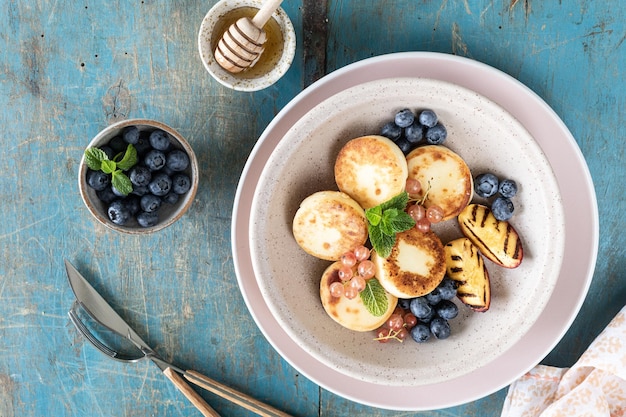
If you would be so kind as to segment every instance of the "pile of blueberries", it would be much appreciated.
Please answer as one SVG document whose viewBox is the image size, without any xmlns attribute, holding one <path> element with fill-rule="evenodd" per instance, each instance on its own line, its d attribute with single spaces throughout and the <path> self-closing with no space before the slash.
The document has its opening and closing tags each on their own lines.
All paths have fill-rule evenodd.
<svg viewBox="0 0 626 417">
<path fill-rule="evenodd" d="M 127 126 L 121 134 L 111 139 L 108 144 L 100 148 L 112 160 L 114 156 L 126 150 L 129 144 L 133 145 L 137 151 L 138 162 L 125 173 L 131 181 L 133 189 L 131 193 L 125 196 L 111 185 L 111 176 L 100 171 L 87 170 L 87 184 L 96 191 L 97 196 L 107 207 L 107 215 L 112 222 L 118 225 L 127 225 L 133 217 L 141 227 L 152 227 L 157 225 L 159 221 L 159 211 L 163 204 L 173 205 L 177 203 L 180 197 L 189 191 L 191 187 L 191 179 L 185 171 L 189 167 L 190 159 L 186 152 L 173 146 L 167 133 L 159 129 L 148 131 L 141 131 L 135 126 Z"/>
<path fill-rule="evenodd" d="M 477 175 L 474 180 L 475 193 L 479 196 L 485 198 L 495 197 L 491 203 L 491 211 L 496 219 L 502 221 L 506 221 L 510 219 L 514 212 L 514 205 L 511 199 L 517 194 L 518 189 L 517 184 L 514 180 L 508 179 L 501 180 L 494 174 L 488 172 Z"/>
<path fill-rule="evenodd" d="M 437 115 L 433 110 L 427 109 L 422 110 L 415 114 L 411 109 L 405 108 L 396 113 L 394 119 L 386 123 L 382 128 L 380 134 L 392 140 L 402 151 L 406 155 L 419 144 L 423 142 L 433 145 L 440 145 L 447 139 L 447 130 L 440 122 Z"/>
<path fill-rule="evenodd" d="M 418 323 L 411 329 L 410 334 L 413 340 L 419 343 L 427 342 L 432 335 L 437 339 L 445 339 L 449 337 L 451 333 L 449 321 L 458 316 L 458 306 L 451 300 L 456 296 L 457 290 L 457 285 L 451 278 L 445 277 L 436 289 L 424 296 L 410 299 L 398 299 L 399 306 L 410 311 L 418 319 Z"/>
</svg>

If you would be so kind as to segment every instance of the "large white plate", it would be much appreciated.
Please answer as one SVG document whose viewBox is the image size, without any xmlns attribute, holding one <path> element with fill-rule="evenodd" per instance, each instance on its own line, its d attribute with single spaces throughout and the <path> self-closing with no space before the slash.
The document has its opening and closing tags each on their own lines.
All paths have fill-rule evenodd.
<svg viewBox="0 0 626 417">
<path fill-rule="evenodd" d="M 233 253 L 240 288 L 250 311 L 265 336 L 285 359 L 306 376 L 326 389 L 361 403 L 389 409 L 416 410 L 442 408 L 470 401 L 489 394 L 507 385 L 540 361 L 556 344 L 573 321 L 587 292 L 593 272 L 597 250 L 598 230 L 597 210 L 594 191 L 585 162 L 572 136 L 558 117 L 540 98 L 514 79 L 490 67 L 464 58 L 432 53 L 404 53 L 383 56 L 359 62 L 332 73 L 305 90 L 287 105 L 266 129 L 253 151 L 245 168 L 236 194 L 232 231 Z M 250 228 L 249 224 L 255 191 L 264 168 L 273 152 L 290 129 L 305 115 L 325 100 L 352 87 L 393 77 L 421 77 L 452 83 L 480 94 L 497 104 L 519 121 L 535 140 L 550 163 L 563 201 L 566 236 L 561 272 L 551 297 L 536 323 L 514 345 L 505 345 L 504 352 L 468 372 L 459 372 L 450 378 L 433 379 L 434 383 L 417 385 L 413 382 L 389 384 L 375 378 L 366 378 L 329 365 L 321 356 L 308 354 L 293 334 L 285 331 L 266 302 L 255 278 L 249 242 Z"/>
</svg>

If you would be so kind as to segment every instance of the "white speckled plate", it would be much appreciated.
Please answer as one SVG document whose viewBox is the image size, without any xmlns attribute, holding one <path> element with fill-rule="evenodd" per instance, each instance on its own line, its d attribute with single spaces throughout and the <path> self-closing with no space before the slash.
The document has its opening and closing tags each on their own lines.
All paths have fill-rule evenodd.
<svg viewBox="0 0 626 417">
<path fill-rule="evenodd" d="M 392 54 L 359 62 L 329 75 L 299 95 L 276 118 L 261 137 L 245 169 L 236 197 L 233 221 L 233 249 L 240 287 L 250 310 L 264 334 L 285 359 L 318 384 L 345 397 L 382 408 L 417 410 L 447 407 L 484 396 L 504 386 L 539 362 L 554 346 L 571 323 L 588 289 L 597 250 L 597 212 L 593 187 L 582 156 L 569 132 L 547 105 L 520 83 L 493 68 L 463 58 L 431 53 Z M 317 297 L 319 275 L 328 263 L 314 259 L 300 251 L 291 235 L 291 221 L 300 201 L 313 191 L 335 188 L 332 178 L 332 164 L 340 145 L 352 137 L 374 132 L 401 107 L 421 108 L 430 107 L 437 111 L 450 133 L 447 145 L 461 155 L 475 173 L 488 169 L 516 180 L 521 185 L 513 221 L 525 244 L 525 259 L 517 270 L 505 270 L 488 262 L 493 284 L 492 308 L 482 315 L 464 310 L 453 322 L 453 336 L 449 339 L 420 345 L 413 343 L 380 345 L 371 341 L 371 334 L 354 333 L 340 327 L 326 316 Z M 453 226 L 440 230 L 445 241 L 459 232 Z"/>
</svg>

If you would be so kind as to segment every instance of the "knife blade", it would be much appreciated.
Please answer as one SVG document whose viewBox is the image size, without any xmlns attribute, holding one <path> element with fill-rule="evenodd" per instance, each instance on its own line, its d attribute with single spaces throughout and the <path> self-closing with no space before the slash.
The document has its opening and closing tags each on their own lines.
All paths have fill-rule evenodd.
<svg viewBox="0 0 626 417">
<path fill-rule="evenodd" d="M 143 340 L 74 267 L 71 263 L 65 260 L 65 264 L 70 285 L 78 302 L 94 320 L 123 337 L 128 339 L 143 352 L 145 358 L 149 359 L 158 366 L 161 370 L 175 385 L 205 416 L 220 417 L 184 380 L 190 382 L 263 417 L 293 417 L 248 395 L 221 383 L 193 370 L 184 370 L 164 360 Z"/>
</svg>

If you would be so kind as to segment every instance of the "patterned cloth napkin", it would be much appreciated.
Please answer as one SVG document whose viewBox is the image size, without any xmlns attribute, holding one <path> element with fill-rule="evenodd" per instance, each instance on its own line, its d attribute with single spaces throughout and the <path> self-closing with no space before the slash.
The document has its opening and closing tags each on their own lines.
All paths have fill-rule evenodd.
<svg viewBox="0 0 626 417">
<path fill-rule="evenodd" d="M 502 417 L 547 417 L 604 416 L 611 417 L 626 416 L 626 307 L 624 307 L 589 347 L 572 367 L 564 369 L 539 365 L 511 385 L 504 403 Z"/>
</svg>

